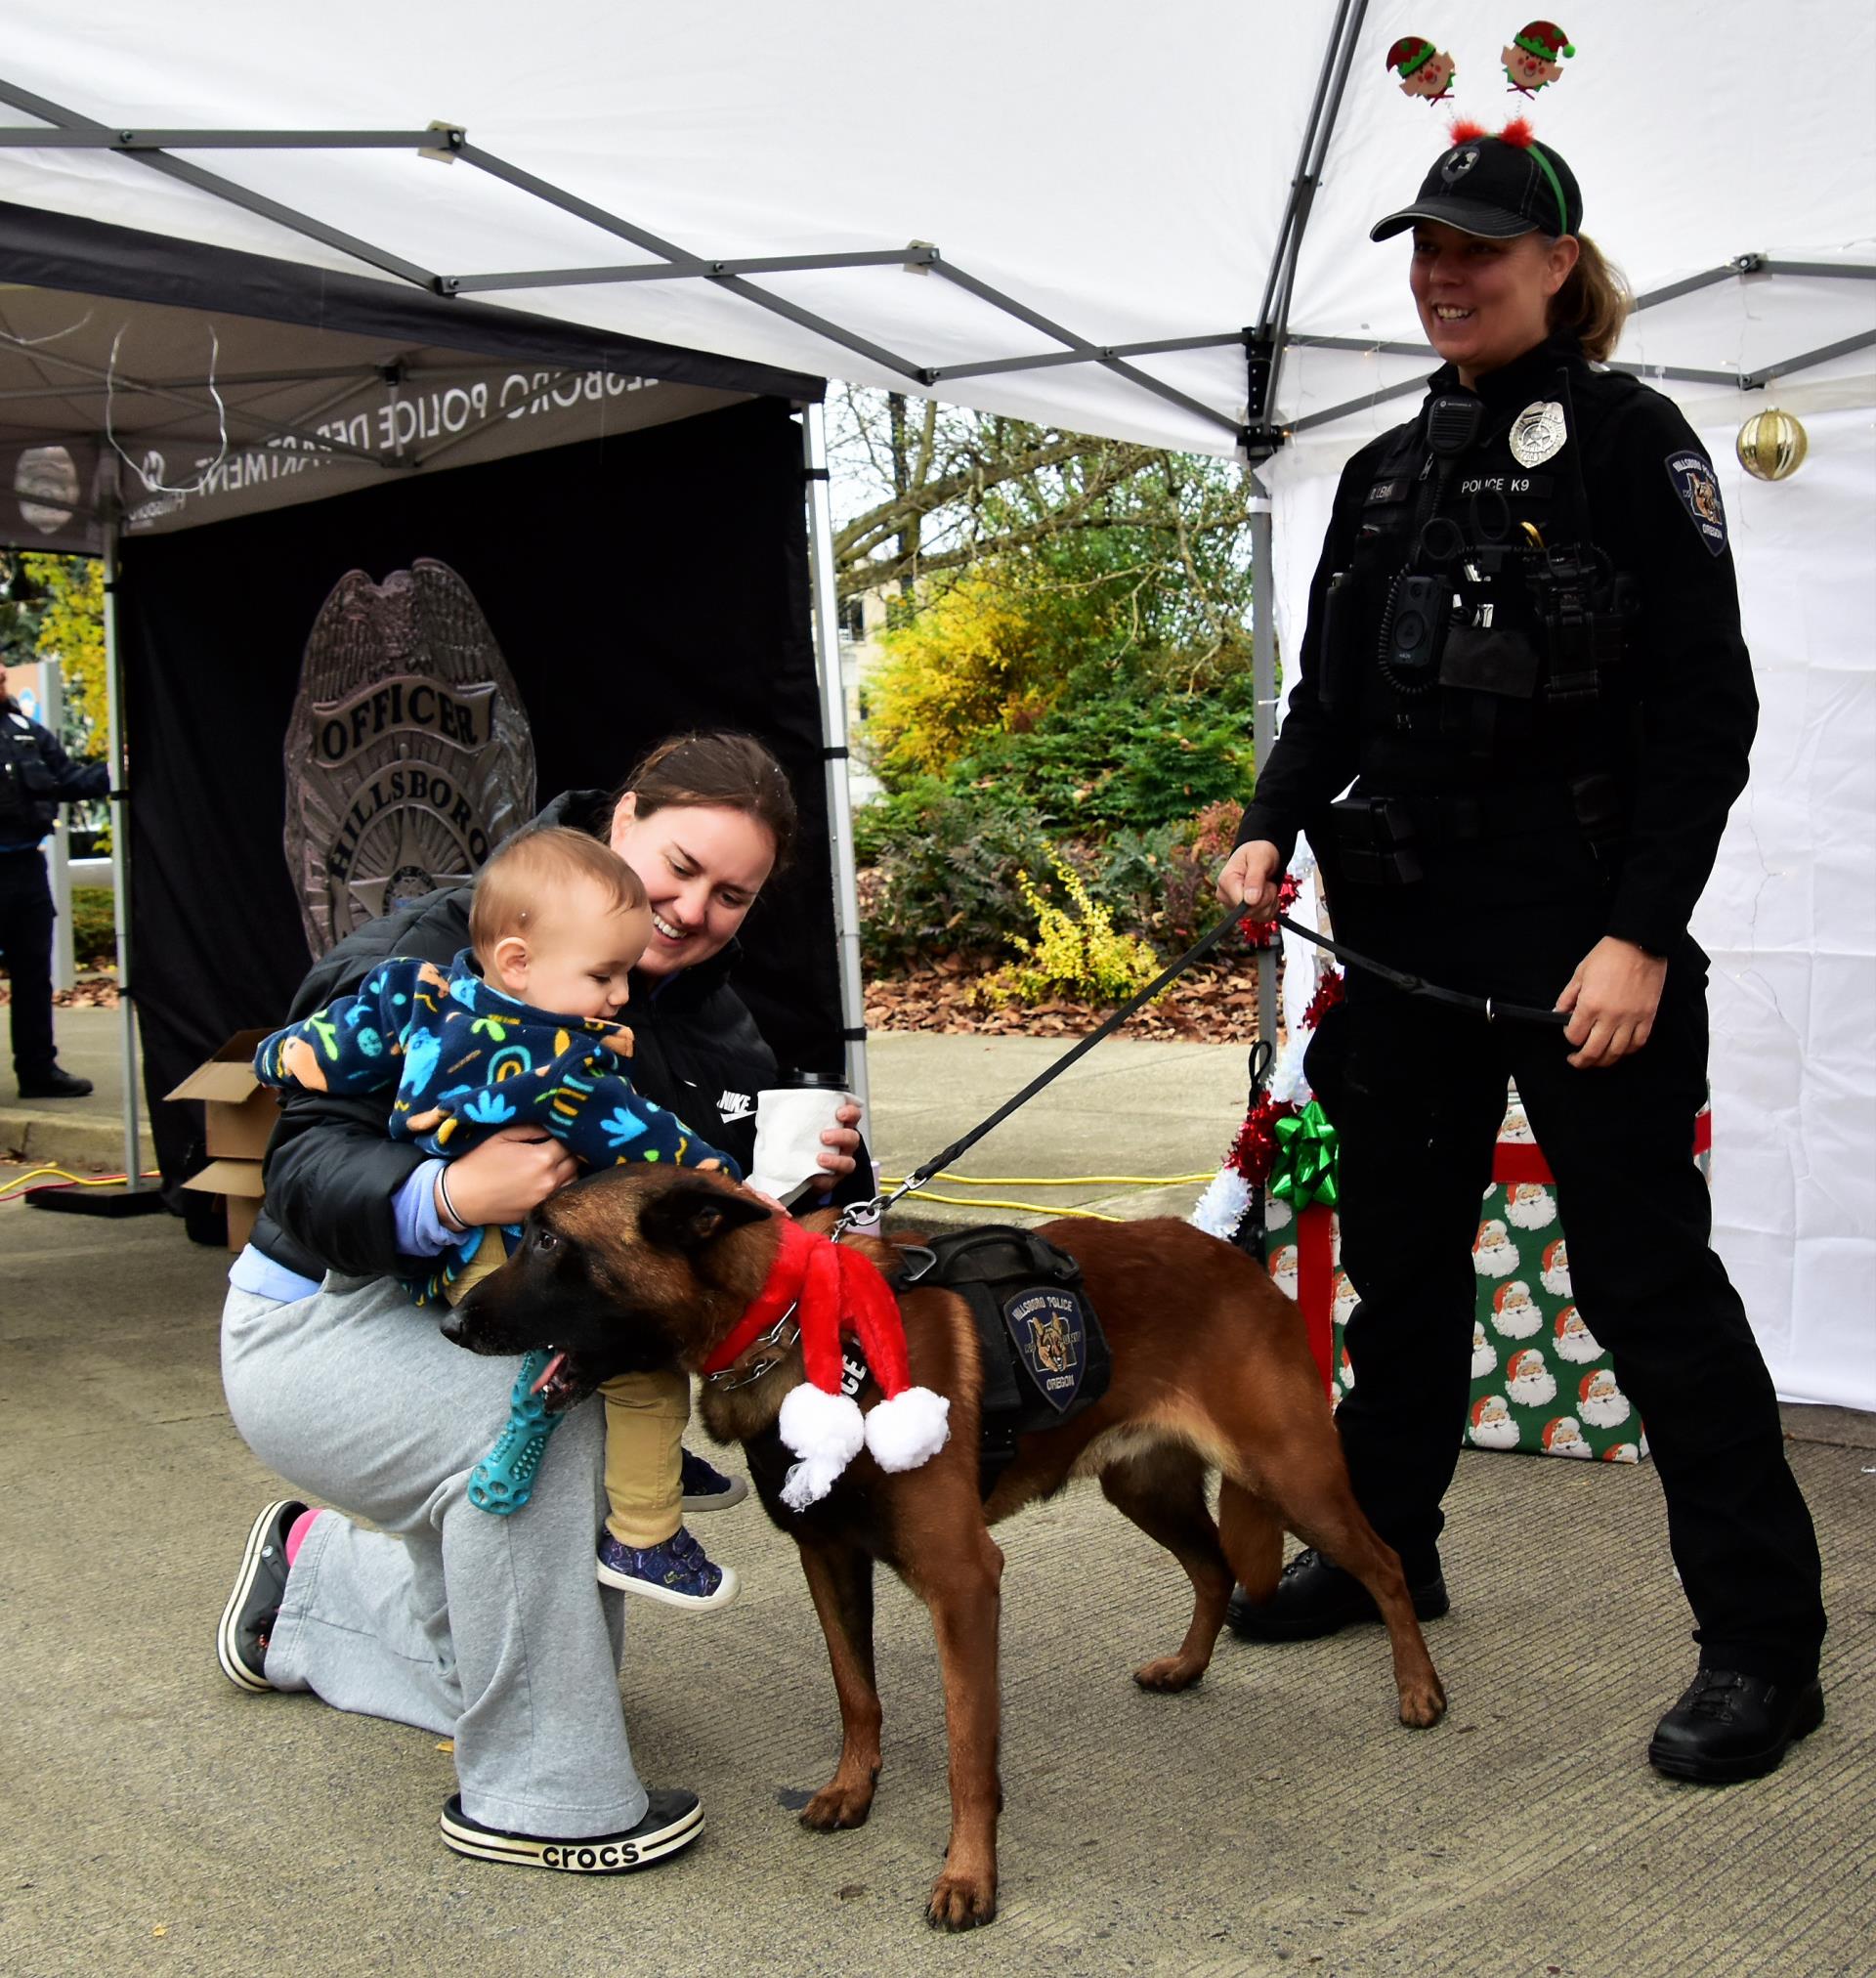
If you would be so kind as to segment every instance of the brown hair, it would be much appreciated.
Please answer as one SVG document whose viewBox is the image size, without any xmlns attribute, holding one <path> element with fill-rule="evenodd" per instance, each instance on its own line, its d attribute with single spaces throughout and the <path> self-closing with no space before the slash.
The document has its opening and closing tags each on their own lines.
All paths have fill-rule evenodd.
<svg viewBox="0 0 1876 1978">
<path fill-rule="evenodd" d="M 605 843 L 577 830 L 541 825 L 515 834 L 495 850 L 478 877 L 471 905 L 469 927 L 471 944 L 479 958 L 485 958 L 499 939 L 529 930 L 538 920 L 545 900 L 554 890 L 583 879 L 594 882 L 609 893 L 612 908 L 628 912 L 643 909 L 647 903 L 645 888 L 636 872 Z"/>
<path fill-rule="evenodd" d="M 665 807 L 704 806 L 740 811 L 767 829 L 775 845 L 774 871 L 782 872 L 791 860 L 798 833 L 798 809 L 785 770 L 769 749 L 750 735 L 726 731 L 705 731 L 669 738 L 644 757 L 615 796 L 614 805 L 628 793 L 636 797 L 636 814 L 642 818 Z"/>
<path fill-rule="evenodd" d="M 1550 305 L 1551 331 L 1574 336 L 1587 358 L 1599 363 L 1610 359 L 1634 301 L 1626 279 L 1588 236 L 1578 234 L 1578 262 Z"/>
</svg>

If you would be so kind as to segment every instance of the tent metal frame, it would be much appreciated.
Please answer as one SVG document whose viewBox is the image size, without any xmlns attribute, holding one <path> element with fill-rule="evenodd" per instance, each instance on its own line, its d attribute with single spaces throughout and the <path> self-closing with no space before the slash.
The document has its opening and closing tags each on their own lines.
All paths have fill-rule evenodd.
<svg viewBox="0 0 1876 1978">
<path fill-rule="evenodd" d="M 1258 318 L 1241 329 L 1117 345 L 1098 345 L 951 261 L 931 242 L 833 253 L 714 258 L 690 250 L 471 143 L 465 127 L 438 120 L 421 130 L 117 129 L 0 79 L 0 102 L 40 120 L 40 127 L 0 127 L 0 149 L 111 150 L 438 296 L 451 298 L 509 291 L 678 280 L 705 280 L 926 390 L 947 381 L 1092 363 L 1235 437 L 1253 474 L 1254 679 L 1258 758 L 1273 736 L 1276 708 L 1270 502 L 1255 471 L 1292 436 L 1425 388 L 1419 375 L 1285 422 L 1275 412 L 1283 359 L 1290 349 L 1320 348 L 1431 359 L 1429 345 L 1290 333 L 1300 254 L 1367 11 L 1367 0 L 1338 0 Z M 649 261 L 478 274 L 433 271 L 216 174 L 175 151 L 396 150 L 433 160 L 462 163 L 658 258 Z M 929 366 L 756 283 L 756 276 L 885 266 L 940 278 L 1059 345 L 1054 351 Z M 815 644 L 822 676 L 831 824 L 834 835 L 843 1002 L 858 1087 L 864 1096 L 864 1046 L 855 1042 L 859 985 L 843 698 L 833 627 L 833 577 L 826 482 L 825 430 L 817 405 L 806 408 L 804 423 Z M 1245 352 L 1247 393 L 1243 417 L 1210 405 L 1137 367 L 1134 358 L 1232 346 Z M 1750 253 L 1635 298 L 1638 312 L 1727 280 L 1761 278 L 1876 279 L 1876 266 L 1792 262 Z M 1759 390 L 1775 380 L 1876 344 L 1876 329 L 1795 355 L 1750 373 L 1638 365 L 1617 366 L 1648 377 Z M 1260 1033 L 1274 1034 L 1274 956 L 1259 957 Z M 180 381 L 149 388 L 179 396 Z"/>
<path fill-rule="evenodd" d="M 1416 379 L 1282 423 L 1274 411 L 1283 360 L 1288 349 L 1316 347 L 1432 358 L 1428 345 L 1291 334 L 1288 327 L 1301 247 L 1367 11 L 1367 0 L 1338 1 L 1258 319 L 1249 327 L 1122 344 L 1097 344 L 949 260 L 934 243 L 793 255 L 713 258 L 677 244 L 474 144 L 463 126 L 438 121 L 421 130 L 136 129 L 110 126 L 0 78 L 0 102 L 41 120 L 40 125 L 0 127 L 0 149 L 111 150 L 445 299 L 518 290 L 679 280 L 706 280 L 926 390 L 946 381 L 1092 363 L 1237 438 L 1252 465 L 1269 457 L 1289 437 L 1419 388 Z M 451 273 L 431 270 L 174 154 L 178 150 L 392 150 L 469 166 L 651 254 L 656 260 L 521 271 Z M 929 366 L 752 281 L 751 277 L 883 266 L 938 277 L 1062 346 L 1054 351 Z M 1206 403 L 1136 366 L 1134 358 L 1234 346 L 1246 351 L 1247 398 L 1244 417 Z M 1876 279 L 1876 266 L 1800 262 L 1750 253 L 1636 297 L 1638 312 L 1729 279 L 1777 276 L 1863 280 Z M 1664 366 L 1618 366 L 1657 379 L 1736 386 L 1744 392 L 1876 343 L 1871 330 L 1743 373 Z"/>
</svg>

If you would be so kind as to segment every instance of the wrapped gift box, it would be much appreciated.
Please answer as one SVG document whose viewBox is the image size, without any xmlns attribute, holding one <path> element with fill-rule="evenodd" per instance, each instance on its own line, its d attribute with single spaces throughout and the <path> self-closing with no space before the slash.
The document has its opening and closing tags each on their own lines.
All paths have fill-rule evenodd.
<svg viewBox="0 0 1876 1978">
<path fill-rule="evenodd" d="M 1472 1252 L 1478 1290 L 1473 1328 L 1472 1387 L 1465 1434 L 1468 1446 L 1614 1462 L 1639 1462 L 1648 1453 L 1642 1424 L 1616 1381 L 1608 1356 L 1575 1308 L 1554 1180 L 1514 1095 L 1497 1145 L 1491 1185 L 1484 1194 Z M 1339 1229 L 1334 1212 L 1315 1204 L 1297 1217 L 1284 1202 L 1268 1202 L 1264 1254 L 1273 1282 L 1302 1305 L 1311 1347 L 1334 1404 L 1353 1384 L 1342 1335 L 1357 1298 L 1341 1265 Z M 1704 1108 L 1697 1119 L 1693 1154 L 1705 1173 L 1710 1163 L 1711 1118 Z"/>
</svg>

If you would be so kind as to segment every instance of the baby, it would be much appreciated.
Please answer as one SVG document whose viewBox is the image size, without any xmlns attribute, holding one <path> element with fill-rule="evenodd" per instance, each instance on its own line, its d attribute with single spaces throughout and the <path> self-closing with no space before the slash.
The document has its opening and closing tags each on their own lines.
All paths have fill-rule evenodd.
<svg viewBox="0 0 1876 1978">
<path fill-rule="evenodd" d="M 256 1075 L 275 1089 L 353 1094 L 397 1087 L 387 1131 L 448 1160 L 507 1125 L 536 1125 L 562 1141 L 588 1171 L 635 1160 L 720 1169 L 740 1180 L 737 1164 L 631 1086 L 632 1032 L 615 1020 L 629 999 L 628 976 L 652 936 L 650 908 L 638 874 L 604 843 L 573 829 L 538 828 L 516 835 L 495 851 L 478 878 L 470 914 L 471 946 L 445 970 L 426 961 L 395 958 L 379 966 L 356 993 L 267 1038 L 255 1054 Z M 610 1506 L 596 1570 L 600 1581 L 687 1609 L 718 1608 L 736 1597 L 736 1573 L 709 1561 L 682 1525 L 681 1438 L 691 1408 L 688 1377 L 675 1372 L 621 1375 L 601 1385 L 607 1408 L 605 1482 Z M 437 1208 L 459 1239 L 406 1287 L 416 1304 L 454 1303 L 519 1244 L 520 1227 L 465 1228 L 449 1200 L 447 1167 L 438 1173 Z"/>
</svg>

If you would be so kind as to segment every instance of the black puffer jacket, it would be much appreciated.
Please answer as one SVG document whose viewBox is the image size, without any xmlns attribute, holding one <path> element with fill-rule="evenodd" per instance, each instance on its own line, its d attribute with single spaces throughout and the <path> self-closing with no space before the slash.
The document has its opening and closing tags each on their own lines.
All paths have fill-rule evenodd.
<svg viewBox="0 0 1876 1978">
<path fill-rule="evenodd" d="M 263 1254 L 303 1275 L 317 1278 L 329 1268 L 353 1274 L 407 1273 L 411 1263 L 397 1253 L 392 1202 L 411 1173 L 430 1156 L 408 1142 L 389 1140 L 386 1125 L 392 1093 L 359 1097 L 304 1093 L 287 1096 L 265 1161 L 266 1199 L 251 1239 Z M 667 981 L 654 993 L 637 983 L 625 1016 L 635 1036 L 632 1081 L 648 1097 L 673 1111 L 747 1168 L 753 1154 L 755 1094 L 778 1081 L 777 1060 L 728 981 L 738 953 L 735 945 Z M 467 945 L 470 887 L 430 894 L 352 934 L 334 948 L 308 973 L 288 1018 L 295 1021 L 359 987 L 374 966 L 390 956 L 415 957 L 446 965 Z M 556 799 L 538 821 L 596 831 L 607 812 L 603 794 L 581 791 Z M 839 1203 L 871 1192 L 865 1150 L 853 1176 L 833 1191 Z"/>
</svg>

